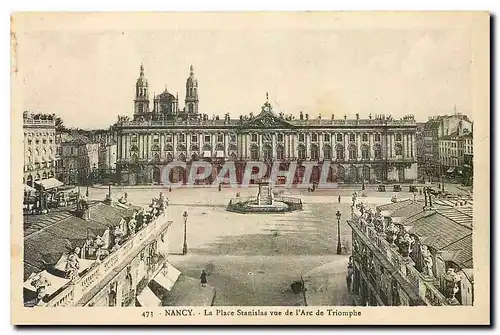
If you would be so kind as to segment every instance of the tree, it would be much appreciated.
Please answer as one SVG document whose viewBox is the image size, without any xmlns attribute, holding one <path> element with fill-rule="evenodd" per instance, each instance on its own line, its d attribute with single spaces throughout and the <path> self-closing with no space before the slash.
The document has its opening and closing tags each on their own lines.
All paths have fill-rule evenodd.
<svg viewBox="0 0 500 335">
<path fill-rule="evenodd" d="M 56 130 L 56 131 L 61 132 L 63 132 L 67 130 L 63 123 L 63 121 L 61 117 L 55 117 L 55 115 L 54 115 Z"/>
</svg>

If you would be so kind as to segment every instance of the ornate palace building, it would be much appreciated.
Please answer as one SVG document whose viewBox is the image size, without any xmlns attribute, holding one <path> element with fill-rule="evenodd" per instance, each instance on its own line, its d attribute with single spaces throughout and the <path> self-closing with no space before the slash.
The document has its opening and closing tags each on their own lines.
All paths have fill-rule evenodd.
<svg viewBox="0 0 500 335">
<path fill-rule="evenodd" d="M 265 176 L 269 176 L 274 162 L 280 162 L 280 170 L 287 170 L 292 162 L 298 163 L 294 182 L 302 181 L 305 162 L 315 162 L 310 182 L 319 182 L 322 167 L 328 168 L 327 181 L 342 183 L 360 183 L 364 181 L 406 182 L 415 180 L 417 176 L 416 147 L 416 122 L 411 114 L 397 121 L 385 115 L 361 119 L 357 113 L 355 119 L 349 119 L 346 114 L 342 119 L 317 117 L 313 119 L 301 112 L 299 117 L 274 112 L 271 104 L 267 98 L 259 113 L 231 118 L 228 113 L 224 117 L 203 115 L 199 109 L 199 87 L 192 65 L 186 83 L 185 108 L 180 110 L 178 96 L 165 91 L 158 95 L 154 95 L 152 108 L 150 102 L 149 88 L 142 64 L 139 77 L 136 82 L 133 119 L 122 115 L 114 126 L 117 142 L 117 174 L 121 183 L 131 185 L 140 184 L 161 183 L 162 167 L 173 161 L 186 161 L 186 168 L 180 166 L 173 169 L 169 176 L 171 182 L 186 181 L 192 162 L 200 160 L 211 162 L 213 167 L 212 175 L 207 178 L 208 182 L 214 181 L 224 163 L 230 161 L 235 164 L 237 181 L 241 183 L 247 161 L 261 161 L 269 166 Z"/>
</svg>

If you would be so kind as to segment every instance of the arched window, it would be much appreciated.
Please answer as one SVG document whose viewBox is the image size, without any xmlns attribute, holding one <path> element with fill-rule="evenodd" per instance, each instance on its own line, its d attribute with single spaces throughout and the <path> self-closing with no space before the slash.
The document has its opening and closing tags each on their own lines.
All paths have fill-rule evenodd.
<svg viewBox="0 0 500 335">
<path fill-rule="evenodd" d="M 232 152 L 230 155 L 230 160 L 234 161 L 235 159 L 236 161 L 237 157 L 236 153 Z"/>
<path fill-rule="evenodd" d="M 220 143 L 216 145 L 216 150 L 219 151 L 224 151 L 224 145 Z"/>
<path fill-rule="evenodd" d="M 305 160 L 306 158 L 306 151 L 304 146 L 303 145 L 299 145 L 298 150 L 298 159 L 301 160 Z"/>
<path fill-rule="evenodd" d="M 403 155 L 403 146 L 399 143 L 398 142 L 395 146 L 395 154 L 396 156 L 400 156 Z"/>
<path fill-rule="evenodd" d="M 366 145 L 363 145 L 361 149 L 362 153 L 362 159 L 365 160 L 369 160 L 370 156 L 369 150 L 369 146 L 365 144 Z"/>
<path fill-rule="evenodd" d="M 181 153 L 178 157 L 179 161 L 183 161 L 182 162 L 186 161 L 186 157 L 184 153 Z"/>
<path fill-rule="evenodd" d="M 160 157 L 158 153 L 155 153 L 153 156 L 153 160 L 154 162 L 158 162 L 160 161 Z"/>
<path fill-rule="evenodd" d="M 273 158 L 272 147 L 268 145 L 265 145 L 263 149 L 263 153 L 265 161 L 266 160 L 271 160 Z"/>
<path fill-rule="evenodd" d="M 134 153 L 133 155 L 132 153 L 131 160 L 133 163 L 137 163 L 138 161 L 138 155 Z"/>
<path fill-rule="evenodd" d="M 356 167 L 355 166 L 351 166 L 349 169 L 349 181 L 353 182 L 358 180 L 358 172 Z"/>
<path fill-rule="evenodd" d="M 382 158 L 381 149 L 381 145 L 379 144 L 375 144 L 374 149 L 374 158 L 377 160 Z"/>
<path fill-rule="evenodd" d="M 284 160 L 284 150 L 283 145 L 282 147 L 281 145 L 277 147 L 277 159 L 280 160 Z"/>
<path fill-rule="evenodd" d="M 337 168 L 337 180 L 340 181 L 344 181 L 345 179 L 345 168 L 343 166 L 339 165 Z"/>
<path fill-rule="evenodd" d="M 259 156 L 260 156 L 259 152 L 259 148 L 258 146 L 254 144 L 251 148 L 251 160 L 255 160 L 253 161 L 259 160 Z"/>
<path fill-rule="evenodd" d="M 169 162 L 173 160 L 173 157 L 171 153 L 168 153 L 166 159 L 167 157 L 167 161 L 169 161 Z"/>
<path fill-rule="evenodd" d="M 198 155 L 195 153 L 193 153 L 191 157 L 191 160 L 194 161 L 198 161 Z"/>
<path fill-rule="evenodd" d="M 319 149 L 317 145 L 312 145 L 311 148 L 311 160 L 317 161 L 318 159 L 319 161 Z"/>
<path fill-rule="evenodd" d="M 193 104 L 189 104 L 188 107 L 188 112 L 192 114 L 193 112 L 194 114 L 194 108 Z"/>
<path fill-rule="evenodd" d="M 330 160 L 331 158 L 331 146 L 329 145 L 325 145 L 324 148 L 324 159 L 326 160 Z"/>
<path fill-rule="evenodd" d="M 336 148 L 336 159 L 339 160 L 344 160 L 344 147 L 341 145 L 337 145 Z"/>
<path fill-rule="evenodd" d="M 356 160 L 357 158 L 357 149 L 355 145 L 351 145 L 350 147 L 349 145 L 349 159 L 352 160 Z"/>
<path fill-rule="evenodd" d="M 370 167 L 366 165 L 364 166 L 363 167 L 363 176 L 364 180 L 370 180 Z"/>
</svg>

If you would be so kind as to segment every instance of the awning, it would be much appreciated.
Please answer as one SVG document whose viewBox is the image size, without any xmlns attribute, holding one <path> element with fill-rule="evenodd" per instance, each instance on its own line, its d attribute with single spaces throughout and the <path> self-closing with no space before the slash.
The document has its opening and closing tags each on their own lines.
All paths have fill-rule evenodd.
<svg viewBox="0 0 500 335">
<path fill-rule="evenodd" d="M 36 189 L 28 185 L 24 184 L 24 191 L 28 193 L 33 193 L 37 190 Z"/>
<path fill-rule="evenodd" d="M 69 282 L 69 279 L 59 277 L 51 274 L 45 270 L 38 274 L 41 276 L 42 280 L 46 280 L 47 284 L 45 291 L 49 296 L 61 288 L 67 283 Z M 35 280 L 37 280 L 36 275 L 37 274 L 33 274 L 24 282 L 23 287 L 31 291 L 36 292 L 36 287 L 32 285 Z"/>
<path fill-rule="evenodd" d="M 219 158 L 223 158 L 224 156 L 224 151 L 217 151 L 216 153 L 216 157 Z"/>
<path fill-rule="evenodd" d="M 181 273 L 179 270 L 174 267 L 169 263 L 167 263 L 167 265 L 155 276 L 153 280 L 167 290 L 170 291 L 178 279 Z"/>
<path fill-rule="evenodd" d="M 455 168 L 453 167 L 451 167 L 445 172 L 450 173 L 454 172 Z"/>
<path fill-rule="evenodd" d="M 153 292 L 148 286 L 146 286 L 141 293 L 137 298 L 138 301 L 142 307 L 156 307 L 161 306 L 161 301 Z"/>
<path fill-rule="evenodd" d="M 208 158 L 212 156 L 211 153 L 211 151 L 204 151 L 203 153 L 203 157 Z"/>
<path fill-rule="evenodd" d="M 47 190 L 62 186 L 64 185 L 63 183 L 54 178 L 49 178 L 47 179 L 35 181 L 35 184 L 39 185 L 42 187 L 46 190 Z"/>
<path fill-rule="evenodd" d="M 79 259 L 79 266 L 80 266 L 79 270 L 79 274 L 83 273 L 84 271 L 92 266 L 92 264 L 96 262 L 96 260 Z M 63 272 L 67 271 L 66 270 L 66 267 L 68 256 L 67 254 L 63 254 L 59 260 L 54 267 L 55 268 Z"/>
</svg>

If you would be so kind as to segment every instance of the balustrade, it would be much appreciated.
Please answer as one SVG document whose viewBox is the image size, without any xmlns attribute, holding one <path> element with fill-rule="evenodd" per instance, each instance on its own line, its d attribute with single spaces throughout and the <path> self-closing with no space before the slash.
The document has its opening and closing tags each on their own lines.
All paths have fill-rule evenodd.
<svg viewBox="0 0 500 335">
<path fill-rule="evenodd" d="M 370 225 L 358 216 L 356 215 L 350 222 L 351 224 L 356 226 L 361 233 L 362 231 L 372 243 L 379 248 L 382 254 L 386 255 L 388 260 L 392 263 L 401 275 L 406 278 L 411 287 L 418 293 L 419 297 L 429 305 L 449 305 L 448 301 L 445 297 L 434 284 L 434 278 L 425 277 L 415 268 L 412 259 L 403 257 L 398 251 L 396 247 L 392 246 L 384 237 L 384 235 L 377 233 L 374 227 Z"/>
<path fill-rule="evenodd" d="M 47 306 L 57 307 L 70 306 L 78 302 L 85 294 L 89 292 L 97 285 L 119 265 L 126 260 L 128 256 L 139 249 L 142 245 L 141 241 L 148 237 L 161 232 L 168 224 L 165 212 L 160 215 L 152 222 L 134 235 L 123 245 L 118 249 L 113 252 L 103 261 L 88 272 L 82 277 L 73 283 L 67 284 L 66 288 L 49 302 Z"/>
</svg>

